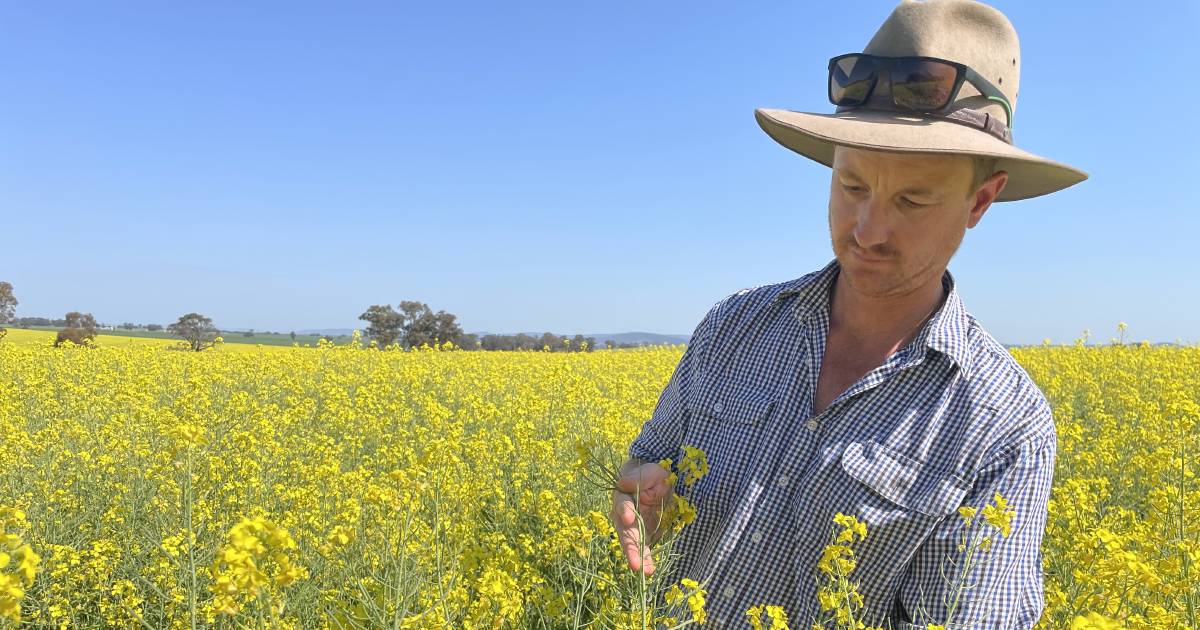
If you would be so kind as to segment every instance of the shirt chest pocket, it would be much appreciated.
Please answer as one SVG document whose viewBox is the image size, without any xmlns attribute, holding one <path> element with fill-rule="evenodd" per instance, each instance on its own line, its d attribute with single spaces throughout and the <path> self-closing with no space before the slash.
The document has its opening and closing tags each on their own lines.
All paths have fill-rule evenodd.
<svg viewBox="0 0 1200 630">
<path fill-rule="evenodd" d="M 893 582 L 940 522 L 956 512 L 971 487 L 967 481 L 932 464 L 913 459 L 893 448 L 872 440 L 849 443 L 842 454 L 823 500 L 829 519 L 839 511 L 852 514 L 866 523 L 868 531 L 866 539 L 855 545 L 862 565 L 869 568 L 871 586 L 880 593 L 888 593 L 887 585 Z"/>
<path fill-rule="evenodd" d="M 689 418 L 684 444 L 697 447 L 704 451 L 709 465 L 709 472 L 690 489 L 683 489 L 695 502 L 698 512 L 698 518 L 706 520 L 724 517 L 748 478 L 751 464 L 761 453 L 760 439 L 764 425 L 775 407 L 776 399 L 772 393 L 761 386 L 735 381 L 708 387 L 687 400 Z"/>
<path fill-rule="evenodd" d="M 890 447 L 872 440 L 847 444 L 840 461 L 842 471 L 879 500 L 874 503 L 884 507 L 891 506 L 937 520 L 955 511 L 969 489 L 969 484 L 959 476 L 938 470 L 933 466 L 915 460 Z"/>
</svg>

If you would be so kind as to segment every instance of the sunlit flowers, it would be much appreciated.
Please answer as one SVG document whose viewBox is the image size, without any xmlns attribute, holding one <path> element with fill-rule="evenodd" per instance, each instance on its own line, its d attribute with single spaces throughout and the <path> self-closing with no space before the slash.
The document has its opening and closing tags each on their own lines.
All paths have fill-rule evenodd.
<svg viewBox="0 0 1200 630">
<path fill-rule="evenodd" d="M 1013 510 L 1008 509 L 1007 501 L 997 492 L 993 498 L 993 503 L 983 507 L 982 514 L 987 523 L 999 529 L 1002 535 L 1006 538 L 1011 532 L 1012 519 L 1015 513 Z"/>
<path fill-rule="evenodd" d="M 682 477 L 684 485 L 689 487 L 693 485 L 708 473 L 708 464 L 706 455 L 702 449 L 689 445 L 682 446 L 683 454 L 680 460 L 678 468 Z"/>
<path fill-rule="evenodd" d="M 248 602 L 255 600 L 265 591 L 273 594 L 272 607 L 275 611 L 283 604 L 275 589 L 285 587 L 307 576 L 307 569 L 295 564 L 289 555 L 296 547 L 296 543 L 286 530 L 261 517 L 244 519 L 230 530 L 226 545 L 221 548 L 211 567 L 213 582 L 211 588 L 216 597 L 215 608 L 225 614 L 235 614 Z"/>
<path fill-rule="evenodd" d="M 21 603 L 25 595 L 25 589 L 31 587 L 37 574 L 40 558 L 22 539 L 20 534 L 29 526 L 23 511 L 12 507 L 0 507 L 0 617 L 6 618 L 17 624 L 21 621 Z"/>
<path fill-rule="evenodd" d="M 620 467 L 631 439 L 650 415 L 684 349 L 678 347 L 586 352 L 462 352 L 440 344 L 410 351 L 325 342 L 318 348 L 224 344 L 218 352 L 188 353 L 133 342 L 89 348 L 52 348 L 53 332 L 27 345 L 34 331 L 14 330 L 0 343 L 0 504 L 25 510 L 4 532 L 0 622 L 35 627 L 125 628 L 252 627 L 411 628 L 642 628 L 662 619 L 661 595 L 678 586 L 677 624 L 692 624 L 687 588 L 670 571 L 670 538 L 704 515 L 710 460 L 686 434 L 664 454 L 677 496 L 667 513 L 672 525 L 651 551 L 658 571 L 645 579 L 629 571 L 609 519 L 611 475 L 593 475 L 582 464 L 589 459 Z M 1055 414 L 1058 454 L 1048 514 L 1012 512 L 1013 497 L 989 497 L 945 518 L 972 537 L 951 540 L 945 577 L 954 581 L 969 551 L 972 563 L 993 561 L 999 548 L 1044 526 L 1045 610 L 1040 629 L 1198 627 L 1200 587 L 1200 347 L 1135 344 L 1100 345 L 1085 338 L 1077 345 L 1049 345 L 1009 350 L 1046 394 Z M 857 602 L 849 587 L 871 568 L 859 556 L 880 527 L 846 505 L 827 542 L 836 547 L 811 558 L 829 617 L 782 619 L 787 601 L 762 601 L 756 618 L 763 627 L 836 628 L 838 607 Z M 294 547 L 253 528 L 238 527 L 248 515 L 288 533 Z M 749 615 L 738 614 L 721 625 L 754 628 Z M 962 620 L 926 619 L 915 624 L 954 627 Z M 714 626 L 713 601 L 707 601 L 704 627 Z"/>
<path fill-rule="evenodd" d="M 685 602 L 692 620 L 698 624 L 706 624 L 705 600 L 706 592 L 697 581 L 689 578 L 682 578 L 679 584 L 671 586 L 665 594 L 665 601 L 671 605 L 678 605 L 681 601 Z"/>
<path fill-rule="evenodd" d="M 862 623 L 861 615 L 865 600 L 858 591 L 859 584 L 849 576 L 858 566 L 853 546 L 867 537 L 868 531 L 865 523 L 854 516 L 839 512 L 832 518 L 835 526 L 830 542 L 825 546 L 817 563 L 819 573 L 817 597 L 822 616 L 813 623 L 813 629 L 831 630 L 841 628 L 856 630 L 867 627 Z"/>
<path fill-rule="evenodd" d="M 789 630 L 788 619 L 785 611 L 782 606 L 770 605 L 757 605 L 750 608 L 746 611 L 746 621 L 753 630 Z M 764 626 L 764 616 L 766 621 Z"/>
</svg>

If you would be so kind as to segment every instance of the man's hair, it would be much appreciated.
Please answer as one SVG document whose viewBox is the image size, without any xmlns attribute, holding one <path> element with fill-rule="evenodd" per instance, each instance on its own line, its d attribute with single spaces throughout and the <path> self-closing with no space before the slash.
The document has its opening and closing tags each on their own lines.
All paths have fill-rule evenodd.
<svg viewBox="0 0 1200 630">
<path fill-rule="evenodd" d="M 975 155 L 972 156 L 973 166 L 973 178 L 968 193 L 968 197 L 973 196 L 977 190 L 983 183 L 988 178 L 995 173 L 998 162 L 998 158 Z"/>
</svg>

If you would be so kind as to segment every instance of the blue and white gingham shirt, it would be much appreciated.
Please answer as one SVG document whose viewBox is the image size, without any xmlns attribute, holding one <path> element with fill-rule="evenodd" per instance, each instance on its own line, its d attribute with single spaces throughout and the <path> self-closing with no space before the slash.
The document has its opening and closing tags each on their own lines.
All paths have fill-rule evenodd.
<svg viewBox="0 0 1200 630">
<path fill-rule="evenodd" d="M 1010 537 L 997 539 L 985 559 L 966 579 L 972 584 L 950 627 L 1031 628 L 1044 608 L 1041 545 L 1055 460 L 1056 437 L 1051 410 L 1043 394 L 1009 353 L 967 313 L 948 270 L 943 275 L 944 301 L 913 340 L 840 394 L 823 412 L 813 417 L 814 397 L 829 324 L 829 291 L 840 269 L 836 259 L 822 269 L 791 281 L 742 290 L 716 303 L 698 325 L 653 414 L 629 449 L 629 456 L 649 461 L 680 457 L 680 445 L 694 445 L 706 451 L 711 471 L 691 488 L 678 487 L 698 508 L 697 520 L 684 529 L 674 550 L 682 555 L 668 577 L 691 577 L 707 584 L 709 622 L 717 628 L 746 627 L 745 611 L 756 604 L 783 605 L 794 627 L 801 627 L 818 615 L 816 564 L 834 529 L 832 518 L 838 512 L 854 515 L 868 525 L 867 540 L 854 544 L 859 563 L 850 578 L 859 582 L 867 624 L 904 628 L 923 619 L 917 611 L 926 611 L 936 623 L 945 620 L 947 584 L 940 569 L 954 573 L 946 558 L 959 559 L 960 506 L 983 507 L 998 491 L 1016 512 Z"/>
</svg>

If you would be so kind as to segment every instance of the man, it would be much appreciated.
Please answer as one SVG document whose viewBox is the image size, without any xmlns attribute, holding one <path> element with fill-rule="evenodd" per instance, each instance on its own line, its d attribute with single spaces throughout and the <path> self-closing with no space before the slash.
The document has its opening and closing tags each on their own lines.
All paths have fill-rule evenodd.
<svg viewBox="0 0 1200 630">
<path fill-rule="evenodd" d="M 655 571 L 647 546 L 660 536 L 654 527 L 665 501 L 686 492 L 699 514 L 675 542 L 671 582 L 687 576 L 706 585 L 709 622 L 718 627 L 745 627 L 745 610 L 756 605 L 781 605 L 797 628 L 820 616 L 818 561 L 840 511 L 866 523 L 868 536 L 855 544 L 862 619 L 869 625 L 904 627 L 1030 628 L 1043 609 L 1040 549 L 1055 459 L 1055 431 L 1049 404 L 1025 372 L 964 308 L 947 265 L 968 229 L 976 226 L 993 202 L 1017 200 L 1054 192 L 1086 179 L 1086 173 L 1016 148 L 1010 136 L 1018 89 L 1019 49 L 1015 30 L 999 10 L 970 0 L 903 0 L 861 53 L 836 57 L 830 61 L 829 97 L 838 107 L 833 115 L 759 109 L 756 120 L 772 138 L 797 153 L 832 167 L 828 220 L 835 259 L 822 269 L 788 282 L 742 290 L 718 302 L 702 319 L 653 413 L 632 445 L 615 491 L 612 516 L 632 570 Z M 1008 537 L 996 534 L 990 550 L 964 574 L 955 574 L 964 522 L 958 508 L 987 506 L 998 492 L 1015 512 Z M 659 459 L 678 459 L 684 444 L 706 451 L 710 472 L 692 487 L 669 487 Z M 648 541 L 639 538 L 638 516 L 646 523 Z M 970 587 L 956 598 L 955 580 Z"/>
</svg>

